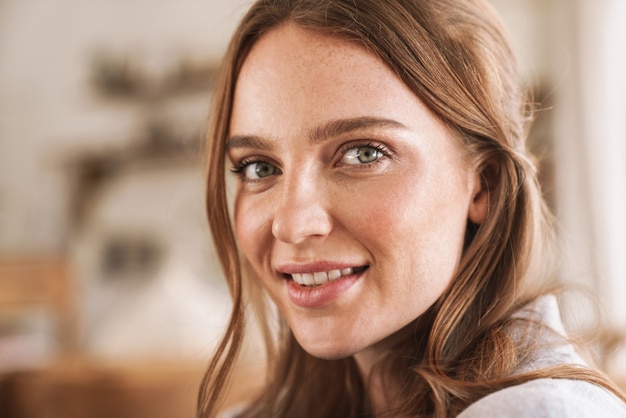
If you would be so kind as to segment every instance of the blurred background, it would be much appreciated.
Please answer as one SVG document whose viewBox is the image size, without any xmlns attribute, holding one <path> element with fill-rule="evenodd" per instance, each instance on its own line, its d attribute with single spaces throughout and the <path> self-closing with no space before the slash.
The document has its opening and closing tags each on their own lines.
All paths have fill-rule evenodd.
<svg viewBox="0 0 626 418">
<path fill-rule="evenodd" d="M 202 149 L 213 77 L 234 27 L 251 0 L 0 0 L 0 417 L 194 417 L 196 393 L 200 378 L 229 313 L 228 297 L 211 244 L 204 212 L 204 175 Z M 556 280 L 583 285 L 592 291 L 606 320 L 601 343 L 612 354 L 602 359 L 610 374 L 625 383 L 626 359 L 620 340 L 626 328 L 626 121 L 626 2 L 622 0 L 491 0 L 505 20 L 520 61 L 522 76 L 542 105 L 529 141 L 541 160 L 541 175 L 548 201 L 557 215 L 561 261 Z M 244 377 L 257 372 L 257 364 L 252 360 L 238 369 Z M 245 378 L 238 391 L 246 391 Z"/>
</svg>

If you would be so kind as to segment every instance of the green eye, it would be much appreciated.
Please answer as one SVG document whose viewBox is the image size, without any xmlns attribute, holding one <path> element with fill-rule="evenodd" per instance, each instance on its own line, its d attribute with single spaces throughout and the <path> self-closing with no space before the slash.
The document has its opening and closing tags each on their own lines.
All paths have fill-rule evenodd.
<svg viewBox="0 0 626 418">
<path fill-rule="evenodd" d="M 250 179 L 259 179 L 271 176 L 277 173 L 277 168 L 273 165 L 269 163 L 260 161 L 251 163 L 246 166 L 243 171 L 245 178 Z"/>
<path fill-rule="evenodd" d="M 366 164 L 374 162 L 380 159 L 385 154 L 375 147 L 371 146 L 363 146 L 350 149 L 344 153 L 342 160 L 343 163 L 351 165 Z"/>
</svg>

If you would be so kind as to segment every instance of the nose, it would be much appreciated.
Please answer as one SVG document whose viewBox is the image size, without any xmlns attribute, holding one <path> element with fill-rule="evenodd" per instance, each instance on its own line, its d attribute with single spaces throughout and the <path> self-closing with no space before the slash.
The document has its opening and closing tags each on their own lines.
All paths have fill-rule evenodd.
<svg viewBox="0 0 626 418">
<path fill-rule="evenodd" d="M 279 203 L 276 209 L 272 223 L 272 235 L 281 241 L 292 244 L 299 244 L 311 238 L 321 238 L 327 236 L 333 229 L 332 218 L 326 204 L 329 200 L 322 184 L 312 178 L 304 177 L 297 179 L 284 179 L 282 191 Z"/>
</svg>

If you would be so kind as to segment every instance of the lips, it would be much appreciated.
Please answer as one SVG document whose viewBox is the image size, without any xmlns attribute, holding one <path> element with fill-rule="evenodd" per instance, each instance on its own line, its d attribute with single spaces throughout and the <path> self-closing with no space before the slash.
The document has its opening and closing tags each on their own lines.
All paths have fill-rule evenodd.
<svg viewBox="0 0 626 418">
<path fill-rule="evenodd" d="M 322 263 L 285 265 L 278 269 L 286 281 L 288 296 L 292 303 L 302 308 L 315 309 L 326 307 L 346 293 L 359 282 L 369 268 L 369 265 L 351 265 L 322 262 Z"/>
<path fill-rule="evenodd" d="M 315 309 L 327 307 L 334 301 L 340 298 L 361 281 L 369 268 L 369 264 L 329 261 L 318 261 L 306 263 L 299 262 L 276 264 L 276 270 L 284 279 L 288 296 L 292 303 L 302 308 Z"/>
</svg>

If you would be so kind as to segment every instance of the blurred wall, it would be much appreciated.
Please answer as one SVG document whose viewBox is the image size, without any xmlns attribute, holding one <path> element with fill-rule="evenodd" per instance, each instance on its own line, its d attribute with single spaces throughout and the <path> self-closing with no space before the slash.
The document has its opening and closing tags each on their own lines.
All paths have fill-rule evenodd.
<svg viewBox="0 0 626 418">
<path fill-rule="evenodd" d="M 38 252 L 64 252 L 68 242 L 68 212 L 64 171 L 67 155 L 82 150 L 96 150 L 127 145 L 141 130 L 141 109 L 126 103 L 114 105 L 95 94 L 91 86 L 90 64 L 97 54 L 111 53 L 134 58 L 149 78 L 158 79 L 181 59 L 219 59 L 235 24 L 248 2 L 243 0 L 223 1 L 214 0 L 156 1 L 138 0 L 130 1 L 72 0 L 43 1 L 37 0 L 3 0 L 0 4 L 0 253 L 7 255 Z M 208 99 L 206 94 L 187 116 L 190 124 L 199 129 L 202 125 Z"/>
</svg>

